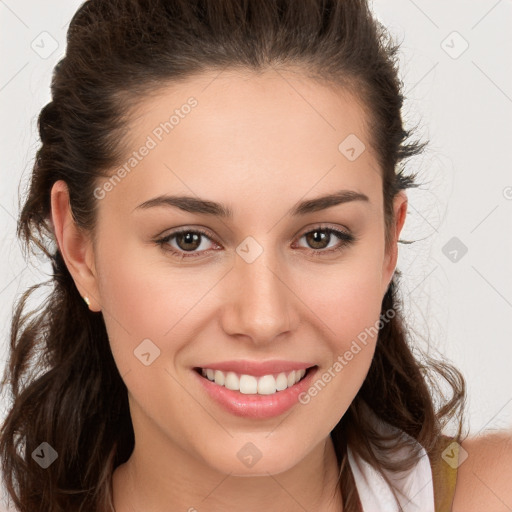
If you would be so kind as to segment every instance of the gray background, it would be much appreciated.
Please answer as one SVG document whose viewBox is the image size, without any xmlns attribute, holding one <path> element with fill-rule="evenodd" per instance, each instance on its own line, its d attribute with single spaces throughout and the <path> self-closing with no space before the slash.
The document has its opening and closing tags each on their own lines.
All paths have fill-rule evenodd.
<svg viewBox="0 0 512 512">
<path fill-rule="evenodd" d="M 420 171 L 421 189 L 409 191 L 409 212 L 402 239 L 418 241 L 410 245 L 401 245 L 398 267 L 403 273 L 402 291 L 406 304 L 406 316 L 416 343 L 434 354 L 443 354 L 461 369 L 468 382 L 468 427 L 474 435 L 484 429 L 512 428 L 512 172 L 510 161 L 512 115 L 512 2 L 508 0 L 463 1 L 390 0 L 373 2 L 374 13 L 402 44 L 400 63 L 406 98 L 404 117 L 407 127 L 419 126 L 418 135 L 430 139 L 430 146 L 422 156 L 409 160 L 409 171 Z M 36 260 L 29 263 L 24 259 L 15 235 L 19 183 L 21 194 L 25 190 L 38 146 L 36 123 L 38 112 L 50 99 L 51 69 L 64 54 L 67 24 L 81 2 L 74 0 L 26 1 L 0 0 L 0 131 L 1 135 L 0 190 L 0 314 L 2 367 L 6 356 L 13 301 L 29 286 L 48 278 L 49 267 Z M 6 405 L 4 400 L 1 412 L 3 418 Z"/>
</svg>

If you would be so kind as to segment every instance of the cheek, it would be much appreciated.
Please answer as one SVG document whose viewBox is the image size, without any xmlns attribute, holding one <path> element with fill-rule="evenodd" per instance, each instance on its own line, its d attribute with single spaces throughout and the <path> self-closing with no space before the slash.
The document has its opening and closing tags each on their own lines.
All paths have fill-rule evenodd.
<svg viewBox="0 0 512 512">
<path fill-rule="evenodd" d="M 316 315 L 315 324 L 321 327 L 335 352 L 343 351 L 346 343 L 366 328 L 374 324 L 378 318 L 381 311 L 382 300 L 381 287 L 381 268 L 382 264 L 376 247 L 373 254 L 365 255 L 361 253 L 350 257 L 340 264 L 330 266 L 308 274 L 301 272 L 297 284 L 298 294 L 313 313 L 310 317 L 312 321 Z"/>
<path fill-rule="evenodd" d="M 168 315 L 169 304 L 176 304 L 179 295 L 178 288 L 168 287 L 165 298 L 162 293 L 163 289 L 162 276 L 142 259 L 143 253 L 140 247 L 131 247 L 112 237 L 105 241 L 98 252 L 98 282 L 103 316 L 110 341 L 113 354 L 122 375 L 135 364 L 134 351 L 145 339 L 151 340 L 160 349 L 162 334 L 169 330 L 171 320 Z"/>
<path fill-rule="evenodd" d="M 165 256 L 148 258 L 147 254 L 156 250 L 132 246 L 122 246 L 120 241 L 113 238 L 104 243 L 98 256 L 98 264 L 99 288 L 103 314 L 113 354 L 122 376 L 128 371 L 140 369 L 140 361 L 136 359 L 136 352 L 143 341 L 155 354 L 166 355 L 156 359 L 152 367 L 163 367 L 165 362 L 174 359 L 190 338 L 195 327 L 200 328 L 201 319 L 204 315 L 204 304 L 209 291 L 214 289 L 222 275 L 217 272 L 210 271 L 200 272 L 191 268 L 185 269 L 166 263 Z"/>
<path fill-rule="evenodd" d="M 316 333 L 322 332 L 326 357 L 311 386 L 300 399 L 301 403 L 309 408 L 311 421 L 315 418 L 322 417 L 326 419 L 328 430 L 334 428 L 349 406 L 365 379 L 373 357 L 379 331 L 382 300 L 381 291 L 381 273 L 378 247 L 373 254 L 348 260 L 342 265 L 333 266 L 330 270 L 306 279 L 300 293 L 312 313 L 307 313 Z M 311 333 L 313 339 L 318 339 L 318 334 Z"/>
</svg>

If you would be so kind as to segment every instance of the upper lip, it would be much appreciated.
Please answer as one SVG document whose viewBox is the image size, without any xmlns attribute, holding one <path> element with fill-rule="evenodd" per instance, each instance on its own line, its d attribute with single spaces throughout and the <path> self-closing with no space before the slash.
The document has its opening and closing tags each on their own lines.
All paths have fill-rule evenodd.
<svg viewBox="0 0 512 512">
<path fill-rule="evenodd" d="M 197 367 L 199 368 L 218 370 L 225 372 L 231 371 L 240 374 L 246 374 L 256 376 L 260 376 L 285 372 L 290 372 L 293 370 L 297 370 L 306 369 L 315 365 L 309 362 L 304 362 L 284 360 L 256 361 L 244 360 L 236 360 L 232 361 L 225 361 L 214 363 L 207 363 Z"/>
</svg>

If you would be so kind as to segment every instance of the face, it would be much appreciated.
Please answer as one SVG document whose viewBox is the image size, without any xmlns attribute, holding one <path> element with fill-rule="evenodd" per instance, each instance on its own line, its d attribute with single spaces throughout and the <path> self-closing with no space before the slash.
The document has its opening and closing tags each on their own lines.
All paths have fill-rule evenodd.
<svg viewBox="0 0 512 512">
<path fill-rule="evenodd" d="M 259 75 L 230 73 L 206 74 L 167 88 L 148 98 L 133 112 L 128 128 L 130 152 L 114 172 L 116 179 L 97 182 L 98 220 L 95 244 L 85 245 L 84 267 L 69 254 L 70 267 L 80 292 L 91 299 L 91 308 L 103 314 L 116 364 L 127 387 L 138 450 L 155 459 L 183 453 L 196 463 L 233 475 L 259 475 L 282 472 L 296 465 L 324 441 L 350 405 L 365 378 L 374 353 L 381 303 L 396 265 L 396 240 L 405 217 L 406 198 L 403 193 L 396 198 L 394 242 L 388 252 L 385 248 L 382 180 L 368 136 L 367 120 L 357 99 L 344 91 L 327 88 L 291 72 L 269 72 Z M 190 196 L 192 200 L 151 200 L 165 196 Z M 332 194 L 339 199 L 317 204 L 311 201 Z"/>
</svg>

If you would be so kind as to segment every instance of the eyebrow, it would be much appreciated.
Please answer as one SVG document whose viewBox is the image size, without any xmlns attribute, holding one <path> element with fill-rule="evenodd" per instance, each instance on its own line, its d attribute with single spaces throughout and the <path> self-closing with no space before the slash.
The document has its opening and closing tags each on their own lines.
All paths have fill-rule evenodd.
<svg viewBox="0 0 512 512">
<path fill-rule="evenodd" d="M 141 209 L 144 210 L 156 207 L 176 207 L 186 212 L 216 216 L 227 219 L 233 218 L 233 212 L 231 208 L 223 204 L 212 201 L 190 196 L 183 196 L 161 195 L 144 202 L 136 207 L 133 211 Z M 365 194 L 349 190 L 340 190 L 334 193 L 303 201 L 298 203 L 287 212 L 288 215 L 295 216 L 301 216 L 326 209 L 341 204 L 357 201 L 371 202 Z"/>
</svg>

